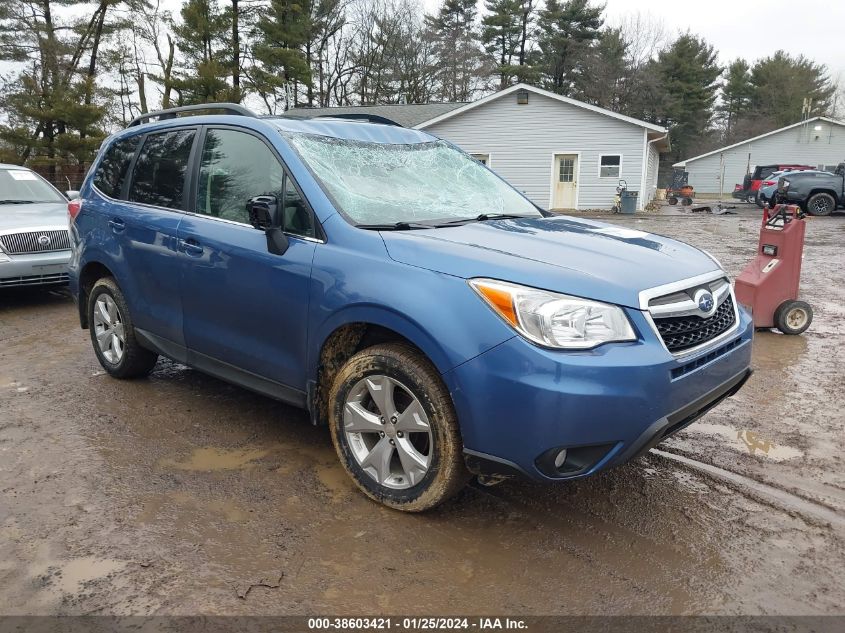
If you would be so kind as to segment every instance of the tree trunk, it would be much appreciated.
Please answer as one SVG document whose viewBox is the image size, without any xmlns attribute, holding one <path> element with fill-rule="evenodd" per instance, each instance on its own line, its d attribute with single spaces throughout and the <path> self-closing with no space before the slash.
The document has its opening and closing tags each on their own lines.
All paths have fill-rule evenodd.
<svg viewBox="0 0 845 633">
<path fill-rule="evenodd" d="M 240 52 L 239 29 L 239 10 L 238 6 L 239 0 L 231 0 L 232 4 L 232 45 L 233 65 L 232 69 L 233 91 L 239 103 L 241 99 L 240 88 Z"/>
</svg>

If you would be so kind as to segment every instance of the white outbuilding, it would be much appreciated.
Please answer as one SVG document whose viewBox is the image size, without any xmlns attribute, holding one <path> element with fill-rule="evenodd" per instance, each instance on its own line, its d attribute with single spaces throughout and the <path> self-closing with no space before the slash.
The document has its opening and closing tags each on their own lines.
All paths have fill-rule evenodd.
<svg viewBox="0 0 845 633">
<path fill-rule="evenodd" d="M 825 117 L 817 117 L 784 127 L 674 164 L 674 168 L 681 168 L 688 172 L 688 183 L 693 186 L 697 194 L 723 194 L 728 197 L 733 191 L 736 184 L 742 184 L 746 173 L 752 173 L 756 166 L 781 164 L 808 165 L 821 169 L 832 170 L 845 159 L 845 122 Z"/>
</svg>

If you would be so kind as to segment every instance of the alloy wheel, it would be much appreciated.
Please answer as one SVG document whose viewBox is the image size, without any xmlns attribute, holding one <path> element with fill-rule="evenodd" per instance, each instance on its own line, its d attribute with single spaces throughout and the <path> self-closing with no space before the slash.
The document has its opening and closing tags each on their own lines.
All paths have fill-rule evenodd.
<svg viewBox="0 0 845 633">
<path fill-rule="evenodd" d="M 95 335 L 100 350 L 103 356 L 109 363 L 118 364 L 122 358 L 125 350 L 125 327 L 119 310 L 113 298 L 109 295 L 104 293 L 99 296 L 95 302 L 93 318 Z"/>
<path fill-rule="evenodd" d="M 394 489 L 405 489 L 414 486 L 423 479 L 431 466 L 433 454 L 433 439 L 430 421 L 419 399 L 407 386 L 388 376 L 375 374 L 367 376 L 356 383 L 349 392 L 343 410 L 343 429 L 347 443 L 355 459 L 364 472 L 380 485 Z"/>
<path fill-rule="evenodd" d="M 829 206 L 828 200 L 823 197 L 820 197 L 813 201 L 813 210 L 816 214 L 820 215 L 824 215 L 828 213 L 830 205 Z"/>
</svg>

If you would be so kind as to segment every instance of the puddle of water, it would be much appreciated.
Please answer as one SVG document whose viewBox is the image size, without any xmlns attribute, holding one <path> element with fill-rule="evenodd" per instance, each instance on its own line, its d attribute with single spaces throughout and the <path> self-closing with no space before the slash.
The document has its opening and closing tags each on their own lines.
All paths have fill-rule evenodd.
<svg viewBox="0 0 845 633">
<path fill-rule="evenodd" d="M 730 426 L 698 422 L 686 429 L 686 433 L 701 433 L 708 436 L 724 439 L 730 447 L 740 452 L 770 459 L 777 462 L 803 457 L 803 452 L 792 447 L 776 444 L 752 431 L 748 430 L 738 430 Z"/>
<path fill-rule="evenodd" d="M 160 461 L 161 466 L 188 471 L 211 471 L 244 469 L 251 467 L 253 462 L 266 456 L 272 451 L 268 449 L 240 449 L 230 450 L 211 447 L 202 447 L 194 450 L 186 460 L 178 461 L 171 459 L 165 459 Z"/>
<path fill-rule="evenodd" d="M 63 562 L 57 562 L 32 568 L 33 575 L 37 577 L 49 577 L 49 586 L 52 591 L 72 595 L 78 593 L 86 583 L 104 578 L 125 568 L 126 562 L 110 559 L 101 559 L 94 557 L 82 557 Z"/>
<path fill-rule="evenodd" d="M 320 482 L 331 494 L 334 500 L 338 500 L 343 497 L 355 491 L 355 485 L 338 462 L 332 464 L 317 464 L 315 467 L 316 473 Z"/>
</svg>

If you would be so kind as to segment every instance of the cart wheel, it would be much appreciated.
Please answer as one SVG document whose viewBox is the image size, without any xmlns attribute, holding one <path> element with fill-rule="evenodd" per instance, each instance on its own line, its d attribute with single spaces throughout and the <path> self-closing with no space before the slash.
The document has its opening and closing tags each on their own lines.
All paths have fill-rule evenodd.
<svg viewBox="0 0 845 633">
<path fill-rule="evenodd" d="M 678 204 L 678 198 L 675 196 L 672 196 L 668 197 L 667 202 L 672 206 L 674 206 Z"/>
<path fill-rule="evenodd" d="M 682 197 L 681 204 L 684 206 L 691 206 L 693 202 L 692 198 L 688 197 L 684 197 L 683 199 Z"/>
<path fill-rule="evenodd" d="M 774 319 L 776 327 L 784 334 L 795 335 L 803 333 L 811 324 L 813 317 L 813 312 L 811 306 L 807 303 L 803 301 L 799 301 L 787 300 L 780 305 L 775 312 Z"/>
</svg>

